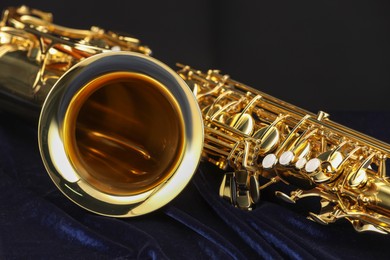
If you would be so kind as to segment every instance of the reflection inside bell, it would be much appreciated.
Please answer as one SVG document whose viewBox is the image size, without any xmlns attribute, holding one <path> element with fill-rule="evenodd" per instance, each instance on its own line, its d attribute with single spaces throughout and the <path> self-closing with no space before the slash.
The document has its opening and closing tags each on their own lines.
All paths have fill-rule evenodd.
<svg viewBox="0 0 390 260">
<path fill-rule="evenodd" d="M 115 195 L 132 195 L 141 193 L 151 189 L 162 183 L 171 176 L 181 159 L 184 144 L 183 135 L 183 125 L 178 106 L 171 96 L 161 84 L 150 77 L 136 73 L 122 72 L 116 72 L 101 76 L 84 86 L 73 98 L 67 111 L 64 128 L 66 149 L 70 160 L 81 178 L 100 191 Z"/>
</svg>

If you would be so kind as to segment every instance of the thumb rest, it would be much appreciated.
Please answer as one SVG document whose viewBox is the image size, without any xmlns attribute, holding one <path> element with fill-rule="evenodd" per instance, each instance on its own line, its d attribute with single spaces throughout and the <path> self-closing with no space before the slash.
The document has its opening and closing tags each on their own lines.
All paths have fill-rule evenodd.
<svg viewBox="0 0 390 260">
<path fill-rule="evenodd" d="M 276 196 L 291 204 L 305 197 L 319 197 L 321 206 L 320 213 L 310 213 L 308 218 L 322 224 L 332 223 L 340 219 L 349 220 L 357 231 L 390 232 L 390 186 L 386 176 L 386 159 L 389 155 L 390 145 L 331 121 L 328 114 L 321 111 L 316 115 L 235 81 L 215 70 L 204 73 L 179 64 L 178 76 L 162 63 L 149 57 L 150 49 L 140 44 L 136 38 L 94 27 L 90 30 L 71 29 L 52 24 L 52 15 L 23 6 L 5 10 L 0 25 L 0 68 L 6 71 L 0 75 L 1 108 L 15 113 L 31 115 L 35 107 L 39 112 L 39 142 L 42 159 L 50 176 L 61 191 L 77 204 L 98 214 L 121 217 L 142 215 L 165 205 L 185 187 L 195 170 L 200 157 L 226 171 L 219 192 L 222 197 L 240 209 L 251 210 L 260 199 L 260 191 L 277 182 L 297 188 L 289 194 L 277 191 Z M 92 108 L 90 117 L 102 114 L 109 118 L 121 112 L 112 103 L 102 108 L 100 99 L 119 98 L 118 103 L 134 100 L 137 96 L 126 99 L 107 91 L 107 97 L 93 98 L 98 89 L 116 86 L 110 83 L 113 77 L 131 90 L 123 89 L 125 96 L 130 96 L 132 92 L 138 93 L 157 115 L 147 114 L 155 121 L 165 113 L 169 114 L 168 121 L 178 121 L 177 126 L 166 126 L 175 133 L 161 137 L 167 144 L 156 146 L 160 141 L 155 138 L 152 145 L 133 136 L 116 135 L 108 125 L 115 122 L 89 124 L 90 118 L 84 119 L 84 105 Z M 118 163 L 109 156 L 110 150 L 104 150 L 100 143 L 107 143 L 132 153 L 142 154 L 142 159 L 155 161 L 153 150 L 159 149 L 173 158 L 160 157 L 168 166 L 157 171 L 162 177 L 156 176 L 155 172 L 141 171 L 146 167 L 135 160 L 136 167 L 121 162 L 120 166 L 132 169 L 125 177 L 98 176 L 101 172 L 78 161 L 86 158 L 82 147 L 86 147 L 93 163 Z M 159 128 L 152 122 L 122 114 L 123 121 L 129 121 L 142 129 L 131 133 L 149 139 L 161 133 L 157 131 L 140 135 L 145 129 Z M 139 84 L 140 88 L 149 88 L 164 97 L 156 101 L 151 94 L 126 85 L 131 77 L 131 84 Z M 167 113 L 153 103 L 168 102 Z M 14 78 L 10 75 L 17 72 L 26 73 L 26 77 Z M 136 179 L 133 175 L 152 175 L 151 179 Z M 172 150 L 163 150 L 172 143 L 177 145 Z M 93 174 L 85 173 L 86 169 L 92 169 Z M 142 105 L 139 110 L 151 110 Z M 85 142 L 79 136 L 88 136 Z M 127 128 L 122 123 L 117 128 Z M 134 177 L 134 185 L 128 180 Z M 122 179 L 126 185 L 118 184 Z"/>
</svg>

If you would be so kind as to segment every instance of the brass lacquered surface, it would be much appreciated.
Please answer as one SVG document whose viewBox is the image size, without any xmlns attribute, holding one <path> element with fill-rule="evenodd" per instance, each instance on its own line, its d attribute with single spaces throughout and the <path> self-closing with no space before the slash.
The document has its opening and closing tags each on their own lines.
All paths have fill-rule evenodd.
<svg viewBox="0 0 390 260">
<path fill-rule="evenodd" d="M 135 73 L 123 72 L 115 72 L 99 77 L 80 89 L 71 102 L 66 115 L 64 125 L 66 133 L 64 143 L 70 159 L 79 173 L 81 178 L 94 187 L 108 194 L 125 195 L 132 195 L 141 193 L 154 188 L 174 173 L 183 153 L 183 130 L 177 104 L 173 98 L 159 82 L 147 76 Z M 155 111 L 164 111 L 161 115 Z"/>
<path fill-rule="evenodd" d="M 78 63 L 62 76 L 47 97 L 43 105 L 39 123 L 38 136 L 41 154 L 45 166 L 51 178 L 58 188 L 69 198 L 82 207 L 98 214 L 119 217 L 137 216 L 151 212 L 165 205 L 180 193 L 189 182 L 200 160 L 203 142 L 203 130 L 200 111 L 194 96 L 184 81 L 164 64 L 152 58 L 141 54 L 126 52 L 114 52 L 97 54 Z M 159 110 L 158 118 L 151 114 L 151 108 Z M 113 119 L 118 115 L 123 118 L 120 123 Z M 150 161 L 156 158 L 161 161 L 154 165 Z M 108 102 L 111 95 L 116 97 L 115 102 Z M 116 170 L 117 159 L 123 167 Z M 119 135 L 113 132 L 106 134 L 112 130 L 118 131 Z M 122 105 L 131 99 L 137 100 Z M 127 111 L 116 111 L 118 107 Z M 146 175 L 138 174 L 149 170 Z M 147 130 L 143 124 L 150 124 Z M 161 127 L 167 127 L 166 133 Z"/>
<path fill-rule="evenodd" d="M 261 191 L 276 182 L 280 182 L 295 188 L 291 193 L 287 194 L 277 190 L 275 195 L 288 203 L 294 203 L 300 199 L 308 197 L 320 197 L 321 208 L 318 213 L 310 212 L 308 218 L 322 224 L 329 224 L 341 219 L 349 220 L 358 232 L 371 231 L 382 233 L 390 233 L 390 185 L 386 172 L 386 160 L 390 155 L 390 145 L 331 121 L 327 113 L 320 111 L 317 115 L 285 102 L 231 79 L 215 70 L 204 72 L 193 69 L 188 66 L 179 65 L 180 69 L 178 73 L 193 87 L 202 112 L 205 129 L 204 159 L 224 169 L 233 170 L 225 174 L 220 189 L 220 196 L 228 200 L 236 207 L 246 210 L 251 210 L 259 199 Z"/>
<path fill-rule="evenodd" d="M 199 162 L 203 144 L 203 131 L 201 115 L 194 96 L 183 80 L 165 65 L 154 59 L 141 54 L 126 52 L 114 52 L 97 54 L 80 62 L 64 74 L 50 92 L 43 105 L 39 123 L 38 136 L 42 159 L 50 177 L 59 189 L 70 199 L 85 209 L 103 215 L 119 217 L 137 216 L 151 212 L 165 205 L 180 193 L 189 182 Z M 151 109 L 160 110 L 157 118 Z M 120 123 L 113 119 L 117 116 L 121 117 Z M 154 159 L 158 160 L 155 165 L 150 161 Z M 113 95 L 116 102 L 110 102 Z M 115 110 L 119 107 L 127 111 Z M 160 127 L 167 127 L 166 132 Z M 116 164 L 123 167 L 117 169 Z"/>
<path fill-rule="evenodd" d="M 27 114 L 39 112 L 38 140 L 42 161 L 51 179 L 60 191 L 79 206 L 98 214 L 117 217 L 129 217 L 142 215 L 153 211 L 167 204 L 185 188 L 195 171 L 200 160 L 203 144 L 203 127 L 201 114 L 195 98 L 187 84 L 170 68 L 161 62 L 149 56 L 151 52 L 149 48 L 140 44 L 139 40 L 126 34 L 108 31 L 95 26 L 85 30 L 69 28 L 54 24 L 50 13 L 23 6 L 6 8 L 0 21 L 0 68 L 4 71 L 0 75 L 0 95 L 2 108 L 13 113 Z"/>
<path fill-rule="evenodd" d="M 187 184 L 195 171 L 201 155 L 203 159 L 231 172 L 225 173 L 219 194 L 240 209 L 251 210 L 260 198 L 260 191 L 277 182 L 289 185 L 294 189 L 289 195 L 277 190 L 275 195 L 290 203 L 308 197 L 320 197 L 320 212 L 309 212 L 308 218 L 322 224 L 329 224 L 341 219 L 347 219 L 358 232 L 371 231 L 390 234 L 390 185 L 386 172 L 386 160 L 390 155 L 390 145 L 331 121 L 325 111 L 314 114 L 238 82 L 214 70 L 204 73 L 182 65 L 177 74 L 161 62 L 149 57 L 150 50 L 134 38 L 93 27 L 89 30 L 72 29 L 53 24 L 51 14 L 23 7 L 6 9 L 0 22 L 0 62 L 12 71 L 28 70 L 32 77 L 13 84 L 6 73 L 0 74 L 6 84 L 2 91 L 17 90 L 19 100 L 26 99 L 42 107 L 38 130 L 39 145 L 43 162 L 53 182 L 66 196 L 82 207 L 99 214 L 118 217 L 138 216 L 155 210 L 169 203 Z M 187 85 L 193 86 L 193 94 Z"/>
</svg>

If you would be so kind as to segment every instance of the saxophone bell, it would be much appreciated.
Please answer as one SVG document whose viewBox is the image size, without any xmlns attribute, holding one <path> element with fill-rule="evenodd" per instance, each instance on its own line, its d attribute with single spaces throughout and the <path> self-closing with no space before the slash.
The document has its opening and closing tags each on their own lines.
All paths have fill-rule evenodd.
<svg viewBox="0 0 390 260">
<path fill-rule="evenodd" d="M 145 214 L 163 206 L 174 198 L 186 185 L 197 168 L 203 145 L 203 127 L 201 115 L 195 98 L 185 82 L 171 69 L 161 62 L 149 56 L 149 48 L 140 45 L 138 40 L 94 27 L 90 30 L 78 30 L 52 25 L 50 14 L 24 7 L 5 10 L 0 29 L 0 66 L 10 73 L 1 75 L 0 82 L 7 83 L 1 85 L 2 99 L 10 101 L 2 104 L 6 110 L 12 111 L 14 107 L 7 107 L 7 104 L 20 100 L 39 108 L 38 141 L 42 159 L 48 173 L 55 184 L 67 197 L 82 207 L 99 214 L 118 217 L 127 217 Z M 19 71 L 29 75 L 25 77 L 13 76 Z"/>
<path fill-rule="evenodd" d="M 195 100 L 185 83 L 173 72 L 163 64 L 149 57 L 135 53 L 103 53 L 91 57 L 80 62 L 63 75 L 54 86 L 44 102 L 39 122 L 38 140 L 43 161 L 49 174 L 60 190 L 75 202 L 83 207 L 100 214 L 121 217 L 135 216 L 153 211 L 171 201 L 188 183 L 197 166 L 203 145 L 201 116 Z"/>
</svg>

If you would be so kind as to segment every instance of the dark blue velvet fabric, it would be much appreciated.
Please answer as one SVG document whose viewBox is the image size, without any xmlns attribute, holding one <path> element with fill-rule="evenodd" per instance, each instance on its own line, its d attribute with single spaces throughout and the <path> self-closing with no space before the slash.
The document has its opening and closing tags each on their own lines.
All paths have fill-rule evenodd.
<svg viewBox="0 0 390 260">
<path fill-rule="evenodd" d="M 262 194 L 262 201 L 253 212 L 244 212 L 233 208 L 218 197 L 218 186 L 222 176 L 215 167 L 202 163 L 190 184 L 176 199 L 163 208 L 149 215 L 126 219 L 116 219 L 96 215 L 80 208 L 69 201 L 55 188 L 45 171 L 40 159 L 36 139 L 35 125 L 0 113 L 2 120 L 0 127 L 0 259 L 248 259 L 375 259 L 384 259 L 390 257 L 389 236 L 371 233 L 357 234 L 347 222 L 340 222 L 333 225 L 323 226 L 305 219 L 306 208 L 315 202 L 309 201 L 299 203 L 293 207 L 273 198 L 272 189 Z M 362 113 L 340 112 L 332 116 L 339 122 L 351 122 L 350 126 L 388 141 L 390 137 L 390 113 L 366 112 Z"/>
</svg>

